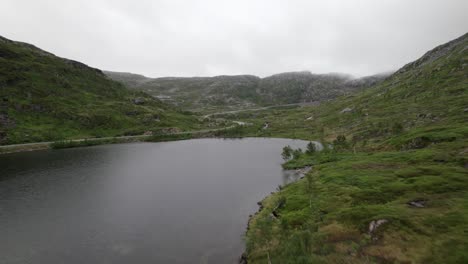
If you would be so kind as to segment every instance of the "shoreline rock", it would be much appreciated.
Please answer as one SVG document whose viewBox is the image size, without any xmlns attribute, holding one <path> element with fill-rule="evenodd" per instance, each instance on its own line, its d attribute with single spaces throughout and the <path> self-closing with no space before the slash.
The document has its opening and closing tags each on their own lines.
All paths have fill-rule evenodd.
<svg viewBox="0 0 468 264">
<path fill-rule="evenodd" d="M 275 194 L 278 192 L 271 192 L 271 193 L 261 200 L 262 201 L 256 202 L 259 207 L 257 211 L 252 215 L 250 213 L 249 218 L 247 222 L 247 225 L 245 233 L 247 233 L 250 229 L 252 219 L 265 209 L 263 202 L 266 199 L 270 196 Z M 293 170 L 289 170 L 302 176 L 298 179 L 300 179 L 304 178 L 305 174 L 307 174 L 312 168 L 312 166 L 307 166 L 305 167 Z M 239 264 L 247 264 L 248 262 L 248 257 L 246 252 L 243 252 L 239 258 Z M 270 217 L 274 217 L 276 220 L 279 216 L 278 213 L 275 211 L 279 208 L 277 206 L 270 215 Z"/>
</svg>

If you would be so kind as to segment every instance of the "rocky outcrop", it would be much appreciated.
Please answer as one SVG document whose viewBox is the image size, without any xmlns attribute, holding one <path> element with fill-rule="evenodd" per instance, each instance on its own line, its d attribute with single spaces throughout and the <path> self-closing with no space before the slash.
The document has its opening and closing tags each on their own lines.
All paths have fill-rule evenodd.
<svg viewBox="0 0 468 264">
<path fill-rule="evenodd" d="M 131 101 L 136 105 L 141 105 L 145 103 L 147 101 L 143 98 L 135 98 Z"/>
<path fill-rule="evenodd" d="M 376 232 L 377 229 L 382 225 L 388 222 L 388 220 L 384 219 L 380 219 L 378 220 L 374 220 L 369 223 L 369 226 L 368 231 L 371 235 Z"/>
<path fill-rule="evenodd" d="M 239 259 L 239 264 L 246 264 L 248 263 L 247 258 L 247 257 L 246 253 L 243 253 Z"/>
<path fill-rule="evenodd" d="M 432 63 L 440 58 L 445 57 L 456 48 L 465 41 L 468 37 L 468 32 L 462 36 L 447 43 L 439 46 L 429 51 L 425 54 L 419 59 L 413 62 L 409 63 L 396 72 L 395 74 L 403 73 L 416 68 L 422 68 L 424 65 Z"/>
<path fill-rule="evenodd" d="M 346 108 L 345 108 L 339 112 L 342 114 L 345 113 L 349 113 L 353 111 L 353 109 L 348 107 Z"/>
<path fill-rule="evenodd" d="M 408 201 L 408 205 L 412 207 L 419 208 L 424 208 L 426 204 L 427 201 L 425 200 L 414 200 L 409 202 Z"/>
</svg>

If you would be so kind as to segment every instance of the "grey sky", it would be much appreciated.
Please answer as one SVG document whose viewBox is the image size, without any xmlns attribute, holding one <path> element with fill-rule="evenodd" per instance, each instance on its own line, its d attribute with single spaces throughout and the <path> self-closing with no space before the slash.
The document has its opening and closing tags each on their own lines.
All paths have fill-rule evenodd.
<svg viewBox="0 0 468 264">
<path fill-rule="evenodd" d="M 323 0 L 319 1 L 307 0 L 199 0 L 195 1 L 167 0 L 0 0 L 0 34 L 8 38 L 31 43 L 59 56 L 74 59 L 101 69 L 139 73 L 154 77 L 165 76 L 207 76 L 223 74 L 252 74 L 264 76 L 287 71 L 308 70 L 315 73 L 340 72 L 362 76 L 395 69 L 421 56 L 427 50 L 468 32 L 468 0 Z"/>
</svg>

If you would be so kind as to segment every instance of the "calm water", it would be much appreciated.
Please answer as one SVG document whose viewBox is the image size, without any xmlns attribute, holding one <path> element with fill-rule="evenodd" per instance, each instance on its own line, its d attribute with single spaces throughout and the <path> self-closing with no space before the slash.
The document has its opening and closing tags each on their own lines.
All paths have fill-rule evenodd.
<svg viewBox="0 0 468 264">
<path fill-rule="evenodd" d="M 98 263 L 235 263 L 243 250 L 243 236 L 249 215 L 257 210 L 256 203 L 272 191 L 279 185 L 291 180 L 281 169 L 281 148 L 287 144 L 304 148 L 306 142 L 283 139 L 252 139 L 237 140 L 205 139 L 163 143 L 143 143 L 99 146 L 95 147 L 12 154 L 0 156 L 0 263 L 47 263 L 51 264 Z"/>
</svg>

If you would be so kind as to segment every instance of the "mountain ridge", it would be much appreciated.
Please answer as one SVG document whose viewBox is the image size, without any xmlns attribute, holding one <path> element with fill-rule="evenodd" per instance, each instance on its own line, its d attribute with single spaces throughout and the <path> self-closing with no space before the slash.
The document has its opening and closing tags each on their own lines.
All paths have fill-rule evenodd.
<svg viewBox="0 0 468 264">
<path fill-rule="evenodd" d="M 315 74 L 308 71 L 287 72 L 275 74 L 263 78 L 253 75 L 221 75 L 210 77 L 165 77 L 151 78 L 136 74 L 118 72 L 104 71 L 110 78 L 121 82 L 129 88 L 144 91 L 156 97 L 166 99 L 183 108 L 191 110 L 199 110 L 203 108 L 229 108 L 238 109 L 246 107 L 324 101 L 370 86 L 382 81 L 391 74 L 385 73 L 356 78 L 348 74 L 338 73 Z"/>
</svg>

